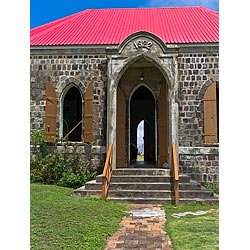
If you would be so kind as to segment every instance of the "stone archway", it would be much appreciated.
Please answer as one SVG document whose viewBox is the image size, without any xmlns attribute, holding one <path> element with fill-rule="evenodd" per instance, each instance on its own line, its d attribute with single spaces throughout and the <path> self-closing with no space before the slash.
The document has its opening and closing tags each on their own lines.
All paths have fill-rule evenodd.
<svg viewBox="0 0 250 250">
<path fill-rule="evenodd" d="M 119 116 L 120 111 L 118 109 L 118 93 L 121 86 L 124 93 L 124 100 L 126 103 L 126 109 L 123 113 L 127 114 L 127 104 L 129 100 L 130 91 L 126 88 L 132 81 L 128 80 L 129 84 L 124 84 L 126 72 L 132 71 L 130 72 L 133 74 L 127 73 L 127 75 L 133 75 L 136 80 L 132 85 L 134 87 L 139 84 L 141 73 L 147 66 L 146 65 L 140 66 L 141 65 L 136 66 L 136 62 L 150 64 L 151 69 L 156 70 L 161 77 L 161 81 L 157 82 L 153 79 L 144 81 L 147 85 L 153 83 L 159 87 L 153 87 L 158 99 L 160 95 L 160 88 L 164 83 L 166 87 L 165 90 L 165 107 L 162 108 L 163 112 L 167 111 L 165 115 L 169 125 L 165 129 L 167 129 L 169 137 L 167 142 L 167 163 L 171 164 L 171 144 L 174 143 L 178 145 L 178 106 L 177 101 L 178 85 L 177 74 L 178 70 L 177 65 L 177 58 L 176 54 L 167 53 L 166 47 L 162 42 L 159 46 L 158 40 L 153 37 L 152 40 L 152 49 L 142 48 L 136 49 L 132 48 L 133 44 L 136 43 L 139 38 L 137 32 L 135 40 L 132 35 L 115 51 L 114 48 L 110 54 L 109 63 L 108 65 L 109 79 L 107 91 L 107 145 L 111 143 L 113 144 L 113 154 L 112 158 L 113 162 L 113 168 L 116 168 L 118 139 L 117 136 L 117 115 Z M 145 79 L 154 75 L 151 70 L 147 70 L 143 72 Z M 124 140 L 127 148 L 129 141 L 128 138 L 128 134 L 126 134 Z M 128 162 L 128 148 L 125 149 L 126 155 L 125 161 Z M 147 32 L 147 35 L 141 38 L 150 40 L 150 36 Z M 157 157 L 158 163 L 164 164 L 165 162 Z"/>
<path fill-rule="evenodd" d="M 142 119 L 146 122 L 144 148 L 145 152 L 144 161 L 139 164 L 148 164 L 158 166 L 169 162 L 169 124 L 170 116 L 168 95 L 169 88 L 161 71 L 153 64 L 143 58 L 139 58 L 138 60 L 129 65 L 121 77 L 117 88 L 116 109 L 116 124 L 113 123 L 113 127 L 116 125 L 116 167 L 125 167 L 133 163 L 133 165 L 137 164 L 136 158 L 137 158 L 138 147 L 137 142 L 137 126 Z"/>
</svg>

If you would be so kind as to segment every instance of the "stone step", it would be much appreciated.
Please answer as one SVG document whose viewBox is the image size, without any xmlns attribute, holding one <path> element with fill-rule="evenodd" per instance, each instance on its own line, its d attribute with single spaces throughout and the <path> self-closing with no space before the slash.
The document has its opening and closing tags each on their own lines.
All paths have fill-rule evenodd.
<svg viewBox="0 0 250 250">
<path fill-rule="evenodd" d="M 200 202 L 213 203 L 218 204 L 219 202 L 219 197 L 215 196 L 207 198 L 180 198 L 179 201 L 180 204 L 189 203 Z"/>
<path fill-rule="evenodd" d="M 130 198 L 118 197 L 120 198 L 114 197 L 108 197 L 107 200 L 117 201 L 122 202 L 130 202 L 136 204 L 161 204 L 172 203 L 172 199 L 166 198 Z"/>
<path fill-rule="evenodd" d="M 120 182 L 128 182 L 126 183 L 137 182 L 149 183 L 156 182 L 167 183 L 172 182 L 173 178 L 169 176 L 163 176 L 157 175 L 153 176 L 137 175 L 122 175 L 118 176 L 113 174 L 112 177 L 111 182 L 119 183 Z M 189 183 L 190 181 L 190 177 L 186 175 L 180 175 L 179 178 L 179 183 Z M 96 181 L 101 183 L 101 175 L 99 175 L 98 177 L 97 175 Z"/>
<path fill-rule="evenodd" d="M 132 182 L 128 183 L 126 182 L 122 182 L 114 183 L 116 182 L 111 182 L 110 186 L 110 190 L 128 190 L 132 189 L 145 190 L 173 190 L 173 186 L 169 181 L 168 183 L 164 182 L 163 183 L 157 182 L 153 183 L 149 182 L 142 183 L 138 182 Z M 195 182 L 192 182 L 188 183 L 180 183 L 179 185 L 179 189 L 182 190 L 199 190 L 201 189 L 201 185 L 199 183 Z M 96 182 L 96 180 L 88 181 L 85 185 L 85 189 L 88 190 L 100 190 L 100 192 L 102 188 L 102 184 L 100 182 Z"/>
<path fill-rule="evenodd" d="M 83 186 L 79 188 L 74 190 L 73 192 L 73 196 L 76 197 L 101 197 L 101 192 L 102 194 L 101 190 L 88 190 L 84 187 L 86 186 Z"/>
<path fill-rule="evenodd" d="M 172 191 L 168 190 L 123 190 L 122 192 L 119 190 L 109 190 L 108 196 L 111 198 L 113 197 L 136 198 L 170 198 L 174 199 L 174 194 Z M 179 194 L 180 198 L 200 198 L 200 199 L 213 197 L 213 193 L 211 191 L 205 190 L 187 190 L 183 191 L 180 191 Z"/>
<path fill-rule="evenodd" d="M 168 191 L 160 192 L 150 191 L 152 192 L 147 192 L 146 191 L 147 195 L 142 196 L 143 191 L 139 191 L 131 190 L 128 196 L 126 196 L 126 192 L 121 192 L 117 195 L 114 191 L 110 191 L 108 196 L 108 200 L 120 201 L 124 201 L 136 203 L 152 203 L 157 204 L 157 203 L 161 204 L 169 202 L 173 203 L 175 199 L 174 200 L 173 192 Z M 204 202 L 219 203 L 219 199 L 218 196 L 213 196 L 210 191 L 206 192 L 199 192 L 195 191 L 195 192 L 180 191 L 180 197 L 179 201 L 181 204 L 184 203 L 199 202 L 203 201 Z M 86 190 L 83 186 L 81 188 L 74 190 L 73 197 L 94 197 L 101 198 L 101 190 Z"/>
<path fill-rule="evenodd" d="M 174 204 L 175 200 L 174 199 L 164 198 L 125 198 L 121 197 L 117 198 L 111 197 L 113 198 L 109 197 L 108 198 L 107 200 L 110 200 L 122 202 L 129 202 L 137 204 Z M 217 197 L 213 197 L 211 198 L 202 199 L 200 198 L 180 198 L 179 201 L 180 204 L 188 203 L 201 202 L 206 202 L 219 204 L 219 200 Z"/>
<path fill-rule="evenodd" d="M 147 190 L 171 190 L 173 189 L 173 185 L 169 182 L 168 183 L 164 182 L 162 183 L 158 182 L 154 183 L 149 182 L 144 183 L 134 182 L 126 183 L 128 182 L 118 182 L 120 183 L 111 182 L 110 186 L 110 190 L 128 190 L 132 189 Z M 199 183 L 195 182 L 192 182 L 188 183 L 180 183 L 179 185 L 179 189 L 182 190 L 199 190 L 201 189 L 201 185 Z M 96 180 L 88 181 L 85 185 L 85 189 L 88 190 L 100 190 L 100 192 L 102 188 L 102 184 L 100 182 L 96 182 Z"/>
<path fill-rule="evenodd" d="M 128 175 L 139 176 L 137 175 L 142 176 L 140 175 L 147 176 L 170 176 L 170 170 L 168 169 L 150 168 L 121 168 L 119 169 L 114 169 L 113 172 L 113 176 L 130 176 Z"/>
<path fill-rule="evenodd" d="M 134 182 L 128 183 L 114 183 L 112 182 L 110 186 L 110 190 L 121 190 L 119 191 L 126 190 L 132 190 L 130 189 L 139 190 L 173 190 L 173 185 L 170 183 L 158 183 L 160 182 L 152 183 L 139 183 L 137 182 L 133 183 Z M 179 185 L 179 189 L 182 190 L 200 190 L 202 186 L 197 183 L 182 183 Z"/>
<path fill-rule="evenodd" d="M 131 169 L 125 168 L 127 169 L 114 169 L 108 196 L 108 199 L 119 200 L 123 200 L 142 203 L 164 203 L 174 201 L 173 180 L 168 169 L 163 169 Z M 216 198 L 212 192 L 201 186 L 201 184 L 195 181 L 191 180 L 189 176 L 184 174 L 180 174 L 179 188 L 180 190 L 180 202 L 184 203 L 187 202 L 199 201 L 218 202 L 218 197 Z M 101 197 L 102 189 L 102 175 L 99 175 L 93 180 L 86 183 L 85 186 L 74 190 L 73 196 L 80 197 L 89 197 L 87 196 Z"/>
<path fill-rule="evenodd" d="M 159 190 L 151 189 L 153 190 L 147 189 L 149 190 L 141 189 L 143 190 L 135 189 L 128 189 L 124 190 L 114 189 L 111 186 L 109 192 L 108 196 L 111 198 L 120 198 L 120 197 L 129 199 L 130 198 L 155 198 L 174 199 L 174 195 L 173 191 L 169 190 Z M 193 198 L 202 199 L 213 198 L 214 196 L 213 192 L 203 188 L 199 189 L 201 190 L 180 190 L 179 193 L 180 198 L 188 198 L 195 199 Z M 101 189 L 88 189 L 84 186 L 75 190 L 74 191 L 73 196 L 82 197 L 86 197 L 91 196 L 100 197 L 102 192 Z"/>
<path fill-rule="evenodd" d="M 109 190 L 108 197 L 113 198 L 117 198 L 121 197 L 126 198 L 164 198 L 169 198 L 170 200 L 172 192 L 169 190 L 130 190 L 123 190 L 122 192 L 119 190 Z"/>
</svg>

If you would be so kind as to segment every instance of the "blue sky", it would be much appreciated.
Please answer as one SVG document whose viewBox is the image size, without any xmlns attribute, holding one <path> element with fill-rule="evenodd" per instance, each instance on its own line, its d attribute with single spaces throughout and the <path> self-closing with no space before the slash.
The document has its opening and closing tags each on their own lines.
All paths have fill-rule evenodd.
<svg viewBox="0 0 250 250">
<path fill-rule="evenodd" d="M 203 6 L 214 10 L 219 11 L 219 0 L 128 0 L 124 1 L 110 0 L 106 1 L 94 0 L 76 0 L 72 1 L 68 0 L 30 0 L 30 28 L 33 28 L 57 19 L 79 12 L 86 9 L 114 8 L 144 7 L 167 7 L 190 6 Z"/>
</svg>

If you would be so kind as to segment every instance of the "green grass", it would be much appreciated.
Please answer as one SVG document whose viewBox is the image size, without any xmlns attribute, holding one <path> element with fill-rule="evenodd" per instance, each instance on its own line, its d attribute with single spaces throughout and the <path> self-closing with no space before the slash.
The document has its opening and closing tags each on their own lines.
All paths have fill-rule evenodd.
<svg viewBox="0 0 250 250">
<path fill-rule="evenodd" d="M 50 185 L 36 184 L 31 184 L 30 215 L 30 235 L 31 249 L 52 249 L 69 249 L 100 250 L 104 249 L 107 238 L 119 229 L 119 224 L 123 216 L 127 215 L 128 207 L 127 203 L 112 202 L 112 201 L 103 202 L 99 199 L 95 198 L 75 198 L 71 196 L 73 189 Z M 181 205 L 177 208 L 172 205 L 166 205 L 165 208 L 167 221 L 165 227 L 165 229 L 171 240 L 175 250 L 214 250 L 219 249 L 219 215 L 217 211 L 214 211 L 205 215 L 201 215 L 197 216 L 189 215 L 179 218 L 174 218 L 171 214 L 192 211 L 218 209 L 218 205 L 214 205 L 201 203 L 193 204 Z"/>
<path fill-rule="evenodd" d="M 139 155 L 138 153 L 137 157 L 137 161 L 144 161 L 144 155 Z"/>
<path fill-rule="evenodd" d="M 219 220 L 218 205 L 207 204 L 203 203 L 199 203 L 195 204 L 191 204 L 181 205 L 177 208 L 171 205 L 165 205 L 166 218 L 167 222 L 166 221 L 165 229 L 169 236 L 173 244 L 174 250 L 213 250 L 219 249 Z M 195 216 L 193 215 L 187 215 L 183 217 L 176 218 L 171 215 L 175 213 L 180 213 L 188 211 L 196 211 L 200 210 L 205 211 L 212 209 L 216 209 L 211 212 L 204 215 Z"/>
<path fill-rule="evenodd" d="M 30 211 L 30 239 L 31 249 L 51 249 L 68 249 L 72 250 L 77 249 L 95 250 L 104 249 L 107 237 L 111 235 L 118 230 L 120 222 L 123 216 L 125 216 L 129 205 L 125 203 L 110 202 L 112 201 L 103 202 L 99 199 L 95 198 L 75 198 L 71 196 L 73 189 L 50 185 L 36 184 L 31 184 Z"/>
</svg>

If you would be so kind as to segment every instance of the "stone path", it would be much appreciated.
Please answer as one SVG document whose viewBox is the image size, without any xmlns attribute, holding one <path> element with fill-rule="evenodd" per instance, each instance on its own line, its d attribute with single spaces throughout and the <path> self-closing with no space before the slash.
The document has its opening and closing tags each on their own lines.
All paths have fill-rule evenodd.
<svg viewBox="0 0 250 250">
<path fill-rule="evenodd" d="M 104 250 L 172 250 L 171 242 L 168 236 L 164 231 L 165 217 L 165 213 L 163 209 L 160 205 L 146 204 L 134 204 L 130 206 L 129 216 L 122 219 L 120 230 L 112 236 L 107 239 L 107 243 Z"/>
</svg>

